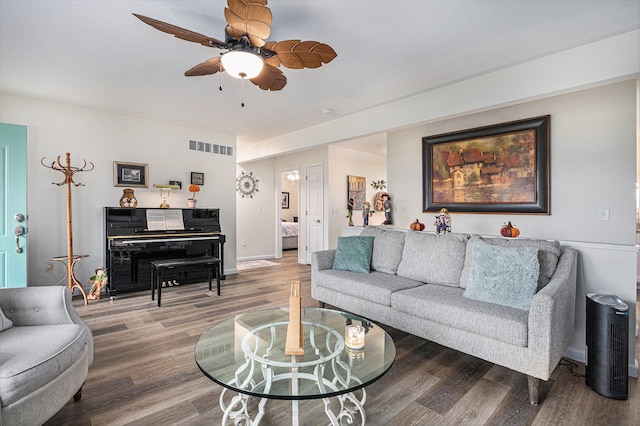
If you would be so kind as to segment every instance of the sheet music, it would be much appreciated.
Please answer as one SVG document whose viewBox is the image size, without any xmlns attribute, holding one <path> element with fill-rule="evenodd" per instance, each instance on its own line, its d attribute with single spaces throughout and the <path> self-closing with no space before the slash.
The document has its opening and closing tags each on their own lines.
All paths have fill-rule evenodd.
<svg viewBox="0 0 640 426">
<path fill-rule="evenodd" d="M 184 226 L 183 215 L 182 210 L 165 210 L 165 216 L 166 220 L 165 221 L 167 230 L 185 230 Z"/>
<path fill-rule="evenodd" d="M 151 231 L 162 230 L 184 230 L 184 226 L 182 210 L 146 209 L 147 229 Z"/>
<path fill-rule="evenodd" d="M 148 230 L 166 230 L 166 224 L 164 211 L 160 209 L 146 209 L 147 227 Z"/>
</svg>

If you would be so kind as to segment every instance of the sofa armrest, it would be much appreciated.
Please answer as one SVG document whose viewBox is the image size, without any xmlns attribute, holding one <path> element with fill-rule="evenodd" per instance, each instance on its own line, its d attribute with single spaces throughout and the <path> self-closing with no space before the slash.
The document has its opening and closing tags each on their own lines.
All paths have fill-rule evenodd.
<svg viewBox="0 0 640 426">
<path fill-rule="evenodd" d="M 91 330 L 79 316 L 72 304 L 72 294 L 66 286 L 42 286 L 40 287 L 10 288 L 0 289 L 0 307 L 7 318 L 11 320 L 14 326 L 34 326 L 64 324 L 77 324 L 84 327 L 87 338 L 87 343 L 89 347 L 89 361 L 91 365 L 93 358 L 93 339 Z"/>
<path fill-rule="evenodd" d="M 331 250 L 325 250 L 319 251 L 312 253 L 312 274 L 316 271 L 324 270 L 333 268 L 333 264 L 336 251 L 335 248 Z"/>
<path fill-rule="evenodd" d="M 316 291 L 316 286 L 317 288 L 319 280 L 318 277 L 318 273 L 323 270 L 329 270 L 333 268 L 333 263 L 336 251 L 335 249 L 331 250 L 327 250 L 317 251 L 312 253 L 311 272 L 311 297 L 321 302 L 318 298 Z"/>
<path fill-rule="evenodd" d="M 548 285 L 541 290 L 534 296 L 528 318 L 528 345 L 531 350 L 541 355 L 540 362 L 544 362 L 541 366 L 546 372 L 545 377 L 539 377 L 546 380 L 564 354 L 573 337 L 575 321 L 576 283 L 577 269 L 577 250 L 569 248 L 564 248 L 555 272 Z"/>
<path fill-rule="evenodd" d="M 64 286 L 48 286 L 46 287 L 33 287 L 0 289 L 0 306 L 5 315 L 17 326 L 33 326 L 42 325 L 82 323 L 71 303 L 71 292 Z"/>
</svg>

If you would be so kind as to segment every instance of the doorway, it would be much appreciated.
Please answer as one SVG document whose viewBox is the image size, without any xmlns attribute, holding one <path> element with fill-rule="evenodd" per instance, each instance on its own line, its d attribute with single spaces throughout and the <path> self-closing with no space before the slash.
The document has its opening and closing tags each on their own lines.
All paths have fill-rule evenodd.
<svg viewBox="0 0 640 426">
<path fill-rule="evenodd" d="M 280 194 L 279 215 L 277 215 L 278 225 L 278 238 L 280 243 L 277 257 L 281 259 L 283 251 L 293 251 L 298 249 L 300 238 L 299 190 L 300 186 L 299 184 L 300 176 L 298 168 L 284 171 L 280 173 Z"/>
</svg>

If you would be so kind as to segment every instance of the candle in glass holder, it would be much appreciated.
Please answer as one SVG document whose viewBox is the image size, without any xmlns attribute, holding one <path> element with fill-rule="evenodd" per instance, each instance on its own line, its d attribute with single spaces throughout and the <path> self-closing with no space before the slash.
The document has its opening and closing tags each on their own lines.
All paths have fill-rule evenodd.
<svg viewBox="0 0 640 426">
<path fill-rule="evenodd" d="M 355 349 L 363 349 L 365 342 L 365 329 L 360 325 L 347 325 L 345 328 L 345 344 L 348 348 Z"/>
<path fill-rule="evenodd" d="M 364 360 L 365 355 L 365 351 L 361 349 L 354 349 L 346 348 L 345 351 L 346 354 L 350 364 L 351 366 L 353 363 L 353 361 L 359 361 Z"/>
</svg>

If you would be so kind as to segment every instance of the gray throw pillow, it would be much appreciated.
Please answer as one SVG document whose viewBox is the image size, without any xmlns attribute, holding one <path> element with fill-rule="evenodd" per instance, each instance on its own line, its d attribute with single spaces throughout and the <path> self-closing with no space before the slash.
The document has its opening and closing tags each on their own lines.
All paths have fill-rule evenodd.
<svg viewBox="0 0 640 426">
<path fill-rule="evenodd" d="M 478 242 L 483 242 L 489 244 L 505 247 L 533 247 L 538 249 L 538 258 L 540 266 L 537 290 L 538 291 L 545 287 L 554 275 L 562 250 L 558 241 L 552 241 L 535 239 L 517 238 L 484 238 L 477 235 L 472 235 L 467 245 L 466 259 L 471 259 L 474 248 Z M 471 263 L 466 260 L 464 266 L 460 279 L 460 287 L 466 288 L 469 277 Z"/>
<path fill-rule="evenodd" d="M 371 264 L 371 270 L 391 274 L 396 274 L 399 265 L 402 258 L 402 255 L 406 233 L 401 231 L 388 231 L 371 226 L 367 226 L 359 236 L 375 236 Z"/>
<path fill-rule="evenodd" d="M 533 298 L 536 292 L 539 270 L 538 249 L 533 247 L 505 247 L 485 243 L 481 241 L 476 243 L 470 260 L 471 266 L 470 274 L 466 289 L 463 295 L 470 299 L 498 304 L 524 310 L 529 310 Z"/>
<path fill-rule="evenodd" d="M 1 309 L 0 310 L 0 332 L 10 328 L 13 326 L 13 322 L 6 317 L 3 313 Z"/>
<path fill-rule="evenodd" d="M 420 232 L 408 232 L 405 237 L 402 259 L 398 267 L 397 275 L 406 278 L 432 284 L 440 284 L 459 287 L 460 275 L 465 262 L 466 246 L 469 234 L 443 234 L 439 235 Z"/>
<path fill-rule="evenodd" d="M 373 247 L 374 237 L 370 236 L 350 236 L 348 237 L 338 237 L 338 242 L 333 264 L 333 270 L 343 270 L 355 272 L 370 273 L 370 267 Z"/>
</svg>

